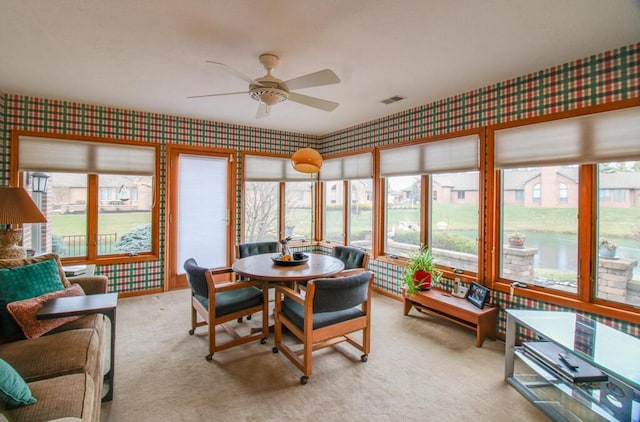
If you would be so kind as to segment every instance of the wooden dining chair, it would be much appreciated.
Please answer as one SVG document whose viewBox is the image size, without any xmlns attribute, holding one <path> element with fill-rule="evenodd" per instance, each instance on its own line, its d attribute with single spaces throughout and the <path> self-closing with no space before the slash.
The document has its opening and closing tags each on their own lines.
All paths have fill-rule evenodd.
<svg viewBox="0 0 640 422">
<path fill-rule="evenodd" d="M 269 332 L 267 315 L 263 316 L 262 328 L 257 330 L 253 329 L 249 334 L 242 336 L 228 323 L 235 320 L 241 323 L 242 317 L 264 311 L 264 305 L 267 301 L 267 292 L 258 288 L 262 284 L 258 282 L 244 281 L 235 281 L 235 274 L 231 268 L 227 267 L 209 269 L 198 266 L 196 259 L 190 258 L 185 261 L 184 266 L 188 283 L 191 289 L 191 328 L 188 334 L 193 335 L 197 327 L 207 325 L 209 338 L 209 354 L 205 357 L 209 362 L 216 351 L 223 350 L 259 339 L 262 344 L 266 343 L 266 339 Z M 216 343 L 216 328 L 219 324 L 232 339 L 220 343 Z M 198 316 L 204 319 L 199 321 Z"/>
<path fill-rule="evenodd" d="M 312 374 L 312 352 L 345 341 L 364 353 L 360 356 L 361 362 L 366 362 L 370 351 L 371 299 L 372 273 L 367 270 L 358 274 L 337 278 L 325 278 L 308 281 L 305 295 L 285 286 L 276 286 L 275 327 L 275 345 L 272 353 L 282 352 L 303 374 L 299 382 L 304 385 Z M 302 348 L 294 351 L 292 347 L 283 342 L 283 327 L 287 328 L 302 344 Z M 358 339 L 351 334 L 362 331 L 362 338 Z"/>
</svg>

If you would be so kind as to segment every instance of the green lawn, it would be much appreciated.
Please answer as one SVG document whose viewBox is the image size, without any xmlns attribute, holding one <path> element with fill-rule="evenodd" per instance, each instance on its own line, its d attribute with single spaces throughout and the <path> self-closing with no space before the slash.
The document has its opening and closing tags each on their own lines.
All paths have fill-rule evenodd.
<svg viewBox="0 0 640 422">
<path fill-rule="evenodd" d="M 569 208 L 528 208 L 517 206 L 504 206 L 505 217 L 509 220 L 511 229 L 515 231 L 530 232 L 575 233 L 577 229 L 577 210 Z M 640 229 L 640 220 L 637 208 L 607 208 L 602 210 L 600 217 L 600 233 L 609 237 L 632 239 L 634 229 Z M 461 205 L 439 204 L 434 207 L 433 214 L 433 222 L 446 221 L 449 229 L 459 231 L 476 230 L 478 218 L 477 207 L 469 205 Z M 389 226 L 403 222 L 419 222 L 420 209 L 390 209 L 388 217 Z M 371 228 L 371 210 L 365 210 L 352 220 L 352 231 L 357 232 Z M 326 224 L 327 230 L 338 229 L 342 223 L 342 213 L 328 210 Z"/>
<path fill-rule="evenodd" d="M 151 223 L 150 212 L 134 212 L 132 213 L 104 213 L 100 215 L 99 222 L 99 229 L 100 233 L 117 233 L 119 236 L 135 227 Z M 52 220 L 53 234 L 58 236 L 69 235 L 86 235 L 86 214 L 54 214 Z"/>
</svg>

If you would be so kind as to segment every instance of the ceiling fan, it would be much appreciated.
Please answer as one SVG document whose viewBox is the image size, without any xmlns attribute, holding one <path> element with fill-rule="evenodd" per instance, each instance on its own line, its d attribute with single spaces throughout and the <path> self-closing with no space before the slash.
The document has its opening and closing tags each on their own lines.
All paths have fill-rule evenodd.
<svg viewBox="0 0 640 422">
<path fill-rule="evenodd" d="M 292 90 L 339 83 L 340 79 L 332 70 L 326 69 L 284 81 L 272 76 L 272 70 L 279 64 L 279 57 L 272 54 L 262 54 L 259 58 L 260 62 L 267 72 L 265 76 L 253 79 L 222 63 L 211 61 L 207 61 L 222 70 L 249 83 L 248 91 L 190 96 L 186 98 L 197 98 L 241 94 L 249 94 L 252 99 L 259 102 L 256 118 L 261 118 L 269 115 L 271 106 L 288 100 L 326 111 L 333 111 L 339 104 L 334 102 L 293 92 Z"/>
</svg>

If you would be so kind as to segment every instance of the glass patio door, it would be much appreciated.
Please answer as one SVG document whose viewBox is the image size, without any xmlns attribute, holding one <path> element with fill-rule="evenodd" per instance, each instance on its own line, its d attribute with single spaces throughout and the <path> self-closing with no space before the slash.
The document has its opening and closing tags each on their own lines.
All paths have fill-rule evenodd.
<svg viewBox="0 0 640 422">
<path fill-rule="evenodd" d="M 188 258 L 194 258 L 200 266 L 209 268 L 226 266 L 228 261 L 228 249 L 230 232 L 229 217 L 229 155 L 220 155 L 197 153 L 189 153 L 189 151 L 177 150 L 172 153 L 170 162 L 172 179 L 170 196 L 169 237 L 168 241 L 169 245 L 170 268 L 169 289 L 181 288 L 187 286 L 183 265 Z"/>
</svg>

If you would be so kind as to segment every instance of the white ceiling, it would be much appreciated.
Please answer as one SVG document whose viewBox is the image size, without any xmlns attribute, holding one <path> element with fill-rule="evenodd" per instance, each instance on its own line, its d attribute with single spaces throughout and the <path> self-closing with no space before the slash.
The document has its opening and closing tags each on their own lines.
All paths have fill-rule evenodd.
<svg viewBox="0 0 640 422">
<path fill-rule="evenodd" d="M 511 78 L 640 41 L 640 0 L 181 0 L 0 0 L 0 92 L 22 94 L 312 134 L 324 134 Z M 220 61 L 253 78 L 265 75 L 257 57 L 266 51 L 282 58 L 273 75 L 285 80 L 326 68 L 334 70 L 341 80 L 341 84 L 303 89 L 297 92 L 341 103 L 334 112 L 325 112 L 291 102 L 274 105 L 268 118 L 255 119 L 258 104 L 247 94 L 186 100 L 189 95 L 247 91 L 247 83 L 209 65 L 204 60 Z M 407 99 L 388 106 L 379 101 L 397 94 Z"/>
</svg>

